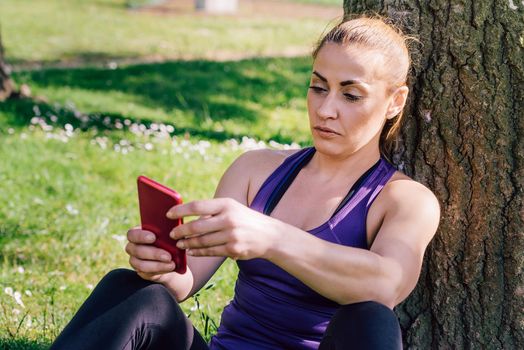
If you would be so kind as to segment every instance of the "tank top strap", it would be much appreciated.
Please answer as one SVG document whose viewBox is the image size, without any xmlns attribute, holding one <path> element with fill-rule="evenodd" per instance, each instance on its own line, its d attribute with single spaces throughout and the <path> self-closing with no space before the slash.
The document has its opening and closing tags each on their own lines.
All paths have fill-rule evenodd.
<svg viewBox="0 0 524 350">
<path fill-rule="evenodd" d="M 396 171 L 396 168 L 385 159 L 381 158 L 378 166 L 368 177 L 362 184 L 351 199 L 330 221 L 330 225 L 332 229 L 344 220 L 348 215 L 352 211 L 359 207 L 365 206 L 364 211 L 364 215 L 359 218 L 359 220 L 364 220 L 367 216 L 367 212 L 378 195 Z"/>
<path fill-rule="evenodd" d="M 315 150 L 313 147 L 307 147 L 300 150 L 285 158 L 284 160 L 263 183 L 252 202 L 250 205 L 251 208 L 260 212 L 264 212 L 264 208 L 277 187 L 281 186 L 285 181 L 286 177 L 290 176 L 294 171 L 299 170 L 300 166 L 314 154 Z"/>
</svg>

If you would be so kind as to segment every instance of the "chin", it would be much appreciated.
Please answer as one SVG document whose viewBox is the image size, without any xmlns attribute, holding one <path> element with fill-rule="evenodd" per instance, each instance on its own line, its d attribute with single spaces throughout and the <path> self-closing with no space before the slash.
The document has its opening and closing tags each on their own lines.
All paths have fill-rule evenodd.
<svg viewBox="0 0 524 350">
<path fill-rule="evenodd" d="M 356 152 L 358 150 L 349 145 L 339 144 L 341 143 L 327 141 L 322 139 L 313 138 L 313 144 L 317 152 L 327 155 L 334 156 L 350 155 Z"/>
</svg>

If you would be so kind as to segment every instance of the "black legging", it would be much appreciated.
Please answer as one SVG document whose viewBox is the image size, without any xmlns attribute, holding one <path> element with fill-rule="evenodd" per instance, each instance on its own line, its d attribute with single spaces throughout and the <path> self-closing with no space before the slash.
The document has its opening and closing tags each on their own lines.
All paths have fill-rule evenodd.
<svg viewBox="0 0 524 350">
<path fill-rule="evenodd" d="M 67 349 L 124 350 L 143 349 L 208 350 L 208 346 L 181 309 L 175 299 L 163 285 L 147 281 L 139 277 L 133 270 L 118 269 L 110 272 L 104 277 L 52 345 L 50 350 Z M 323 350 L 372 349 L 397 350 L 402 348 L 400 328 L 395 314 L 384 305 L 374 302 L 363 302 L 343 306 L 336 312 L 329 324 L 319 349 Z"/>
</svg>

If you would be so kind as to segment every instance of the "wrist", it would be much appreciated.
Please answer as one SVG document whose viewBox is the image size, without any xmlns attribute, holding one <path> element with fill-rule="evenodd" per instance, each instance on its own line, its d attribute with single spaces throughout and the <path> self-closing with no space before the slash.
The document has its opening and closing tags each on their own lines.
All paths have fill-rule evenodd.
<svg viewBox="0 0 524 350">
<path fill-rule="evenodd" d="M 290 230 L 288 226 L 290 225 L 276 219 L 272 219 L 272 223 L 266 229 L 269 235 L 267 240 L 268 244 L 266 251 L 263 257 L 265 259 L 273 262 L 281 253 L 283 248 L 285 244 L 286 238 L 290 238 L 287 235 Z"/>
<path fill-rule="evenodd" d="M 188 268 L 184 274 L 180 274 L 175 272 L 171 272 L 164 275 L 162 279 L 158 282 L 165 286 L 168 290 L 175 298 L 178 303 L 188 298 L 192 288 L 193 284 L 193 277 Z"/>
</svg>

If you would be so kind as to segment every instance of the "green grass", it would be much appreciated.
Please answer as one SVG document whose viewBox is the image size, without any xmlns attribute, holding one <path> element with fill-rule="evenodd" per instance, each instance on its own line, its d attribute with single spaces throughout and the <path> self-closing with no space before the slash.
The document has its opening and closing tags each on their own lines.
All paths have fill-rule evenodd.
<svg viewBox="0 0 524 350">
<path fill-rule="evenodd" d="M 188 132 L 192 135 L 222 140 L 234 137 L 239 138 L 245 135 L 266 140 L 272 139 L 281 143 L 299 142 L 303 144 L 308 142 L 308 126 L 305 99 L 311 62 L 309 58 L 268 58 L 229 62 L 191 61 L 123 67 L 115 70 L 94 68 L 64 70 L 54 69 L 31 72 L 22 72 L 14 75 L 16 82 L 30 85 L 34 94 L 52 98 L 52 102 L 64 105 L 74 105 L 75 109 L 94 115 L 133 119 L 162 121 L 174 124 L 177 133 L 184 134 Z M 33 105 L 15 101 L 6 103 L 3 118 L 7 118 L 0 126 L 26 126 L 33 113 Z M 53 109 L 51 105 L 41 104 L 42 111 Z"/>
<path fill-rule="evenodd" d="M 136 198 L 135 180 L 138 175 L 145 174 L 179 190 L 187 201 L 211 196 L 223 170 L 241 151 L 223 143 L 187 140 L 162 136 L 142 136 L 122 134 L 113 141 L 94 142 L 97 136 L 96 132 L 67 132 L 58 127 L 44 132 L 39 125 L 0 137 L 0 157 L 3 165 L 0 174 L 0 263 L 1 288 L 0 333 L 9 338 L 44 341 L 52 340 L 68 320 L 99 279 L 110 269 L 121 266 L 128 266 L 126 254 L 123 250 L 125 231 L 139 222 Z M 194 310 L 195 299 L 184 302 L 184 308 L 195 320 L 196 325 L 202 329 L 201 315 L 211 315 L 216 323 L 221 309 L 231 296 L 236 269 L 235 265 L 228 263 L 215 278 L 209 290 L 199 296 L 200 310 Z M 9 288 L 21 293 L 24 306 L 17 304 L 15 299 L 7 293 Z"/>
<path fill-rule="evenodd" d="M 305 99 L 311 61 L 309 57 L 248 59 L 237 61 L 181 60 L 162 63 L 100 67 L 93 64 L 120 57 L 169 56 L 211 57 L 224 53 L 245 55 L 308 48 L 324 28 L 326 21 L 307 19 L 283 21 L 269 18 L 192 16 L 164 17 L 127 10 L 124 1 L 108 0 L 85 1 L 75 0 L 22 1 L 2 0 L 0 4 L 0 25 L 11 62 L 44 62 L 71 59 L 87 61 L 85 67 L 74 69 L 46 69 L 15 72 L 13 77 L 17 84 L 29 84 L 35 100 L 11 100 L 0 104 L 0 349 L 45 349 L 69 320 L 100 278 L 111 269 L 128 266 L 124 245 L 125 231 L 139 222 L 135 184 L 137 175 L 145 174 L 179 190 L 186 201 L 211 197 L 221 174 L 234 158 L 259 140 L 306 145 L 310 142 Z M 183 308 L 207 339 L 213 334 L 223 308 L 231 298 L 237 269 L 233 262 L 226 262 L 203 292 L 183 303 Z M 23 306 L 13 297 L 19 292 Z"/>
<path fill-rule="evenodd" d="M 117 69 L 84 68 L 80 69 L 53 69 L 17 73 L 13 76 L 18 83 L 27 83 L 42 100 L 11 100 L 0 105 L 0 285 L 0 348 L 44 349 L 65 325 L 100 278 L 110 269 L 128 266 L 123 241 L 126 230 L 139 222 L 134 181 L 139 174 L 145 174 L 179 190 L 187 200 L 211 197 L 220 176 L 228 164 L 246 147 L 255 144 L 257 140 L 308 143 L 307 118 L 305 100 L 310 58 L 271 59 L 267 58 L 232 62 L 191 61 L 121 67 Z M 207 339 L 213 334 L 223 308 L 231 297 L 237 266 L 228 261 L 200 295 L 185 302 L 183 307 Z M 19 291 L 25 307 L 21 307 L 12 295 Z M 11 295 L 5 293 L 7 287 L 12 289 Z"/>
<path fill-rule="evenodd" d="M 1 0 L 0 5 L 0 24 L 8 58 L 11 63 L 67 61 L 74 59 L 85 61 L 97 61 L 104 59 L 145 56 L 152 57 L 187 57 L 214 58 L 218 56 L 273 54 L 286 50 L 308 52 L 330 19 L 308 18 L 294 18 L 286 19 L 252 15 L 224 16 L 210 16 L 181 13 L 174 15 L 161 15 L 127 9 L 126 0 L 100 0 L 94 1 L 72 0 L 52 0 L 40 1 L 18 0 Z"/>
</svg>

